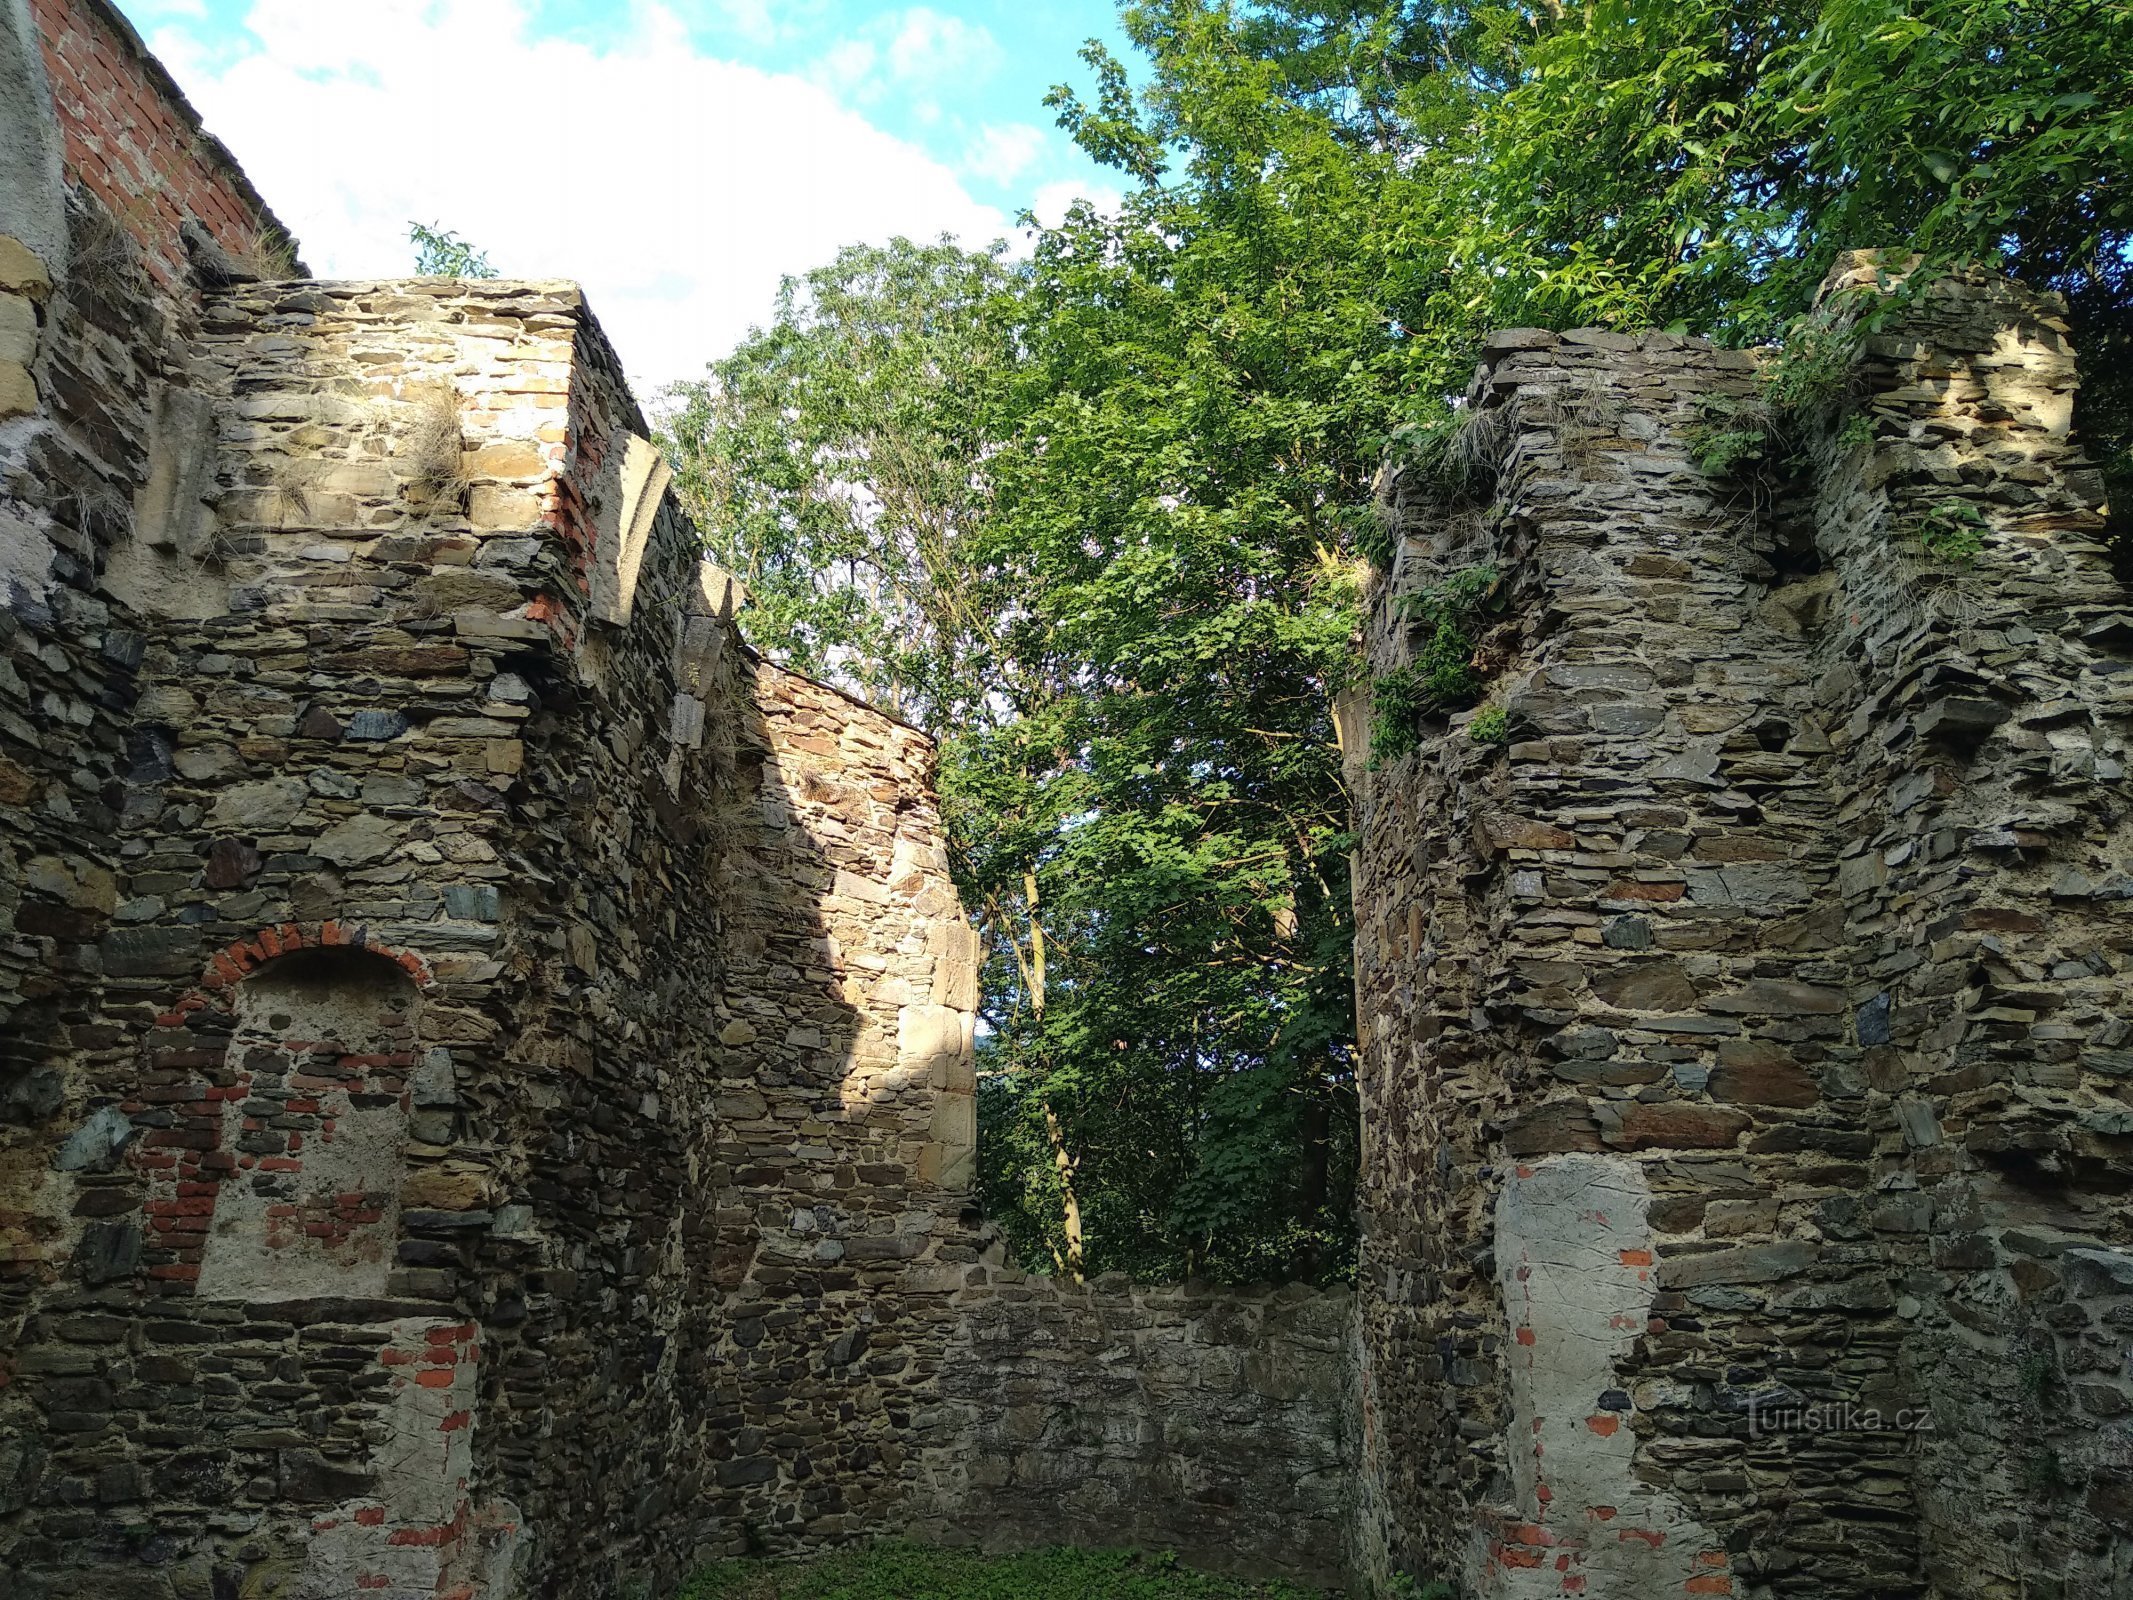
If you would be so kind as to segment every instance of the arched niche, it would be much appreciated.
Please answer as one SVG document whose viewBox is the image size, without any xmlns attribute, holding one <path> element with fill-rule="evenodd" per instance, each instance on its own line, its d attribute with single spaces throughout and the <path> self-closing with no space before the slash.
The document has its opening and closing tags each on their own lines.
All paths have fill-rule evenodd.
<svg viewBox="0 0 2133 1600">
<path fill-rule="evenodd" d="M 250 1300 L 382 1296 L 394 1259 L 410 1100 L 409 1084 L 419 1058 L 420 991 L 399 963 L 355 946 L 301 949 L 259 966 L 234 987 L 235 1020 L 228 1057 L 235 1074 L 224 1109 L 222 1149 L 231 1164 L 217 1190 L 196 1292 L 203 1298 Z"/>
</svg>

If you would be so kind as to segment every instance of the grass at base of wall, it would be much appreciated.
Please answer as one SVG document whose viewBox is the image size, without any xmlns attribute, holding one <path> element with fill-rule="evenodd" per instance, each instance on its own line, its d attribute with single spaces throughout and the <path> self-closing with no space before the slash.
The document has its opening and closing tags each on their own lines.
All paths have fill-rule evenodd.
<svg viewBox="0 0 2133 1600">
<path fill-rule="evenodd" d="M 806 1562 L 748 1562 L 723 1564 L 700 1573 L 685 1586 L 677 1600 L 1322 1600 L 1313 1592 L 1278 1583 L 1256 1583 L 1197 1572 L 1170 1555 L 1058 1549 L 999 1556 L 898 1544 L 886 1544 L 840 1552 Z"/>
</svg>

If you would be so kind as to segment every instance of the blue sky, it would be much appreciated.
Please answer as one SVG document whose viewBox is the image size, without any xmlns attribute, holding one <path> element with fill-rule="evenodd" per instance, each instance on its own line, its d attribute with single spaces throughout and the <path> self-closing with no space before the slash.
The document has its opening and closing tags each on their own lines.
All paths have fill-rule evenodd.
<svg viewBox="0 0 2133 1600">
<path fill-rule="evenodd" d="M 1056 81 L 1087 82 L 1075 51 L 1092 34 L 1124 50 L 1111 0 L 939 0 L 903 5 L 861 0 L 118 0 L 302 243 L 307 263 L 325 277 L 389 276 L 409 269 L 408 220 L 440 223 L 484 247 L 506 276 L 581 278 L 641 387 L 693 373 L 767 314 L 779 275 L 816 265 L 844 243 L 949 232 L 973 244 L 1008 235 L 1021 207 L 1054 217 L 1075 194 L 1114 200 L 1118 178 L 1094 166 L 1059 132 L 1041 98 Z"/>
</svg>

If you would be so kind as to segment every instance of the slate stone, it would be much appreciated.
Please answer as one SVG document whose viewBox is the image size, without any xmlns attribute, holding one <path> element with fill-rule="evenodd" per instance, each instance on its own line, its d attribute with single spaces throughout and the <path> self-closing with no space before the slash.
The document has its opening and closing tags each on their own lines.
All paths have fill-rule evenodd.
<svg viewBox="0 0 2133 1600">
<path fill-rule="evenodd" d="M 1716 1285 L 1730 1286 L 1772 1283 L 1791 1277 L 1817 1263 L 1822 1247 L 1811 1241 L 1785 1240 L 1774 1242 L 1679 1254 L 1668 1253 L 1660 1262 L 1659 1280 L 1663 1288 L 1677 1289 Z"/>
<path fill-rule="evenodd" d="M 344 729 L 339 719 L 323 706 L 315 704 L 306 710 L 298 724 L 297 731 L 300 737 L 336 743 L 343 737 Z"/>
<path fill-rule="evenodd" d="M 1756 1015 L 1828 1015 L 1840 1013 L 1847 1008 L 1843 991 L 1823 986 L 1771 978 L 1755 978 L 1736 990 L 1714 996 L 1705 1003 L 1717 1012 Z"/>
<path fill-rule="evenodd" d="M 62 1172 L 107 1172 L 113 1169 L 118 1154 L 135 1133 L 134 1121 L 118 1107 L 106 1105 L 92 1112 L 59 1149 L 53 1163 L 55 1170 Z"/>
<path fill-rule="evenodd" d="M 114 976 L 125 977 L 191 975 L 198 971 L 204 960 L 200 937 L 186 929 L 120 927 L 111 929 L 101 939 L 100 950 L 104 970 Z"/>
<path fill-rule="evenodd" d="M 1626 1010 L 1671 1012 L 1690 1011 L 1697 1003 L 1697 989 L 1679 963 L 1671 960 L 1651 960 L 1618 963 L 1596 971 L 1589 980 L 1594 995 L 1607 1005 Z"/>
<path fill-rule="evenodd" d="M 1891 1039 L 1891 997 L 1887 991 L 1883 991 L 1862 1004 L 1857 1010 L 1855 1021 L 1857 1040 L 1863 1046 L 1887 1045 Z"/>
<path fill-rule="evenodd" d="M 140 1262 L 142 1241 L 139 1222 L 129 1219 L 90 1223 L 84 1230 L 74 1256 L 75 1267 L 84 1285 L 92 1288 L 131 1277 Z"/>
<path fill-rule="evenodd" d="M 396 739 L 409 730 L 409 719 L 399 711 L 370 709 L 354 712 L 345 725 L 345 732 L 347 740 L 363 742 L 381 742 Z"/>
<path fill-rule="evenodd" d="M 217 839 L 209 850 L 203 881 L 208 888 L 220 890 L 242 887 L 257 875 L 264 863 L 262 855 L 247 841 L 231 838 Z"/>
</svg>

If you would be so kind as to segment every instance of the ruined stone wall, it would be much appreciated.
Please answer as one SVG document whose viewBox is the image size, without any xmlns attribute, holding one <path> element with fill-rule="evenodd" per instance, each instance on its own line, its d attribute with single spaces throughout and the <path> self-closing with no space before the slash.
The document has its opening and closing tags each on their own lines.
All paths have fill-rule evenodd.
<svg viewBox="0 0 2133 1600">
<path fill-rule="evenodd" d="M 926 1432 L 927 1514 L 911 1524 L 917 1535 L 1001 1550 L 1069 1544 L 1175 1550 L 1195 1565 L 1254 1576 L 1279 1575 L 1310 1583 L 1332 1582 L 1346 1573 L 1353 1490 L 1351 1300 L 1345 1292 L 1307 1289 L 1231 1290 L 1204 1285 L 1135 1286 L 1114 1275 L 1080 1287 L 995 1266 L 973 1268 L 955 1301 L 956 1318 L 940 1379 L 940 1405 Z"/>
<path fill-rule="evenodd" d="M 2099 543 L 2098 484 L 2067 436 L 2074 373 L 2062 321 L 2010 284 L 1946 279 L 1867 348 L 1801 482 L 1715 483 L 1692 460 L 1692 440 L 1752 395 L 1751 358 L 1665 335 L 1515 332 L 1495 338 L 1470 402 L 1502 471 L 1493 506 L 1459 511 L 1395 483 L 1404 546 L 1369 629 L 1379 671 L 1407 658 L 1400 597 L 1476 564 L 1501 572 L 1508 618 L 1484 641 L 1510 742 L 1476 743 L 1456 716 L 1411 756 L 1355 766 L 1360 816 L 1358 980 L 1364 1038 L 1363 1561 L 1368 1568 L 1455 1574 L 1485 1595 L 1809 1594 L 2015 1596 L 2047 1571 L 2072 1594 L 2126 1586 L 2126 1162 L 2124 709 L 2132 632 Z M 1935 558 L 1920 542 L 1930 519 L 1980 532 L 1974 567 Z"/>
<path fill-rule="evenodd" d="M 598 329 L 568 285 L 257 285 L 202 295 L 178 358 L 121 341 L 163 307 L 138 270 L 132 317 L 89 325 L 60 278 L 45 300 L 47 351 L 97 347 L 91 429 L 66 394 L 24 425 L 8 622 L 19 711 L 7 725 L 9 926 L 8 1349 L 1 1505 L 9 1567 L 36 1591 L 288 1583 L 324 1592 L 602 1592 L 715 1555 L 845 1535 L 909 1488 L 901 1388 L 932 1380 L 922 1344 L 855 1364 L 837 1339 L 899 1314 L 901 1282 L 958 1245 L 969 1149 L 971 942 L 946 882 L 922 736 L 753 659 L 733 635 L 734 588 L 704 576 Z"/>
<path fill-rule="evenodd" d="M 570 284 L 259 282 L 235 255 L 250 193 L 101 4 L 10 0 L 0 68 L 12 98 L 0 256 L 0 948 L 0 1560 L 14 1594 L 600 1595 L 673 1585 L 696 1562 L 916 1530 L 987 1544 L 1149 1541 L 1230 1566 L 1329 1578 L 1341 1570 L 1347 1364 L 1339 1298 L 1060 1286 L 1006 1272 L 970 1205 L 976 943 L 949 883 L 925 737 L 746 649 L 738 585 L 705 566 L 599 326 Z M 1088 1469 L 1068 1506 L 1050 1504 L 1061 1461 Z"/>
</svg>

